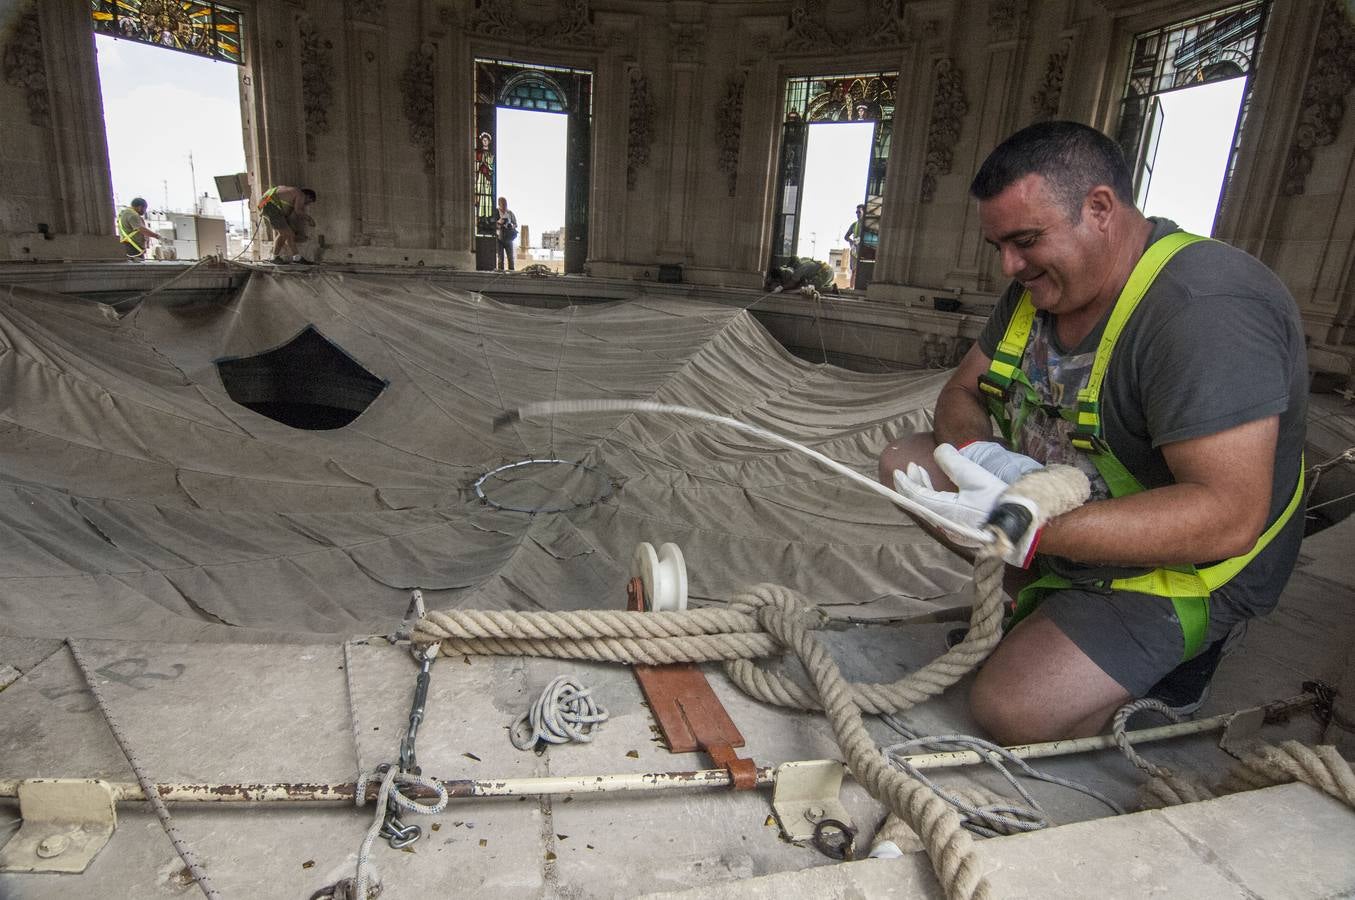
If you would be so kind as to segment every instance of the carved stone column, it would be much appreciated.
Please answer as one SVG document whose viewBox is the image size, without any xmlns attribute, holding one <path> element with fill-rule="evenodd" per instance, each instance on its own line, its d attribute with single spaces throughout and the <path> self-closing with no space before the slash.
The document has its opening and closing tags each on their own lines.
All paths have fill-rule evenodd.
<svg viewBox="0 0 1355 900">
<path fill-rule="evenodd" d="M 1023 33 L 1026 29 L 1027 0 L 988 0 L 989 41 L 979 66 L 979 79 L 970 94 L 973 99 L 975 138 L 968 146 L 969 152 L 955 159 L 955 166 L 963 174 L 966 184 L 991 149 L 1027 119 L 1020 103 L 1020 88 L 1025 56 Z M 957 286 L 971 290 L 989 290 L 997 287 L 993 259 L 987 255 L 978 225 L 976 204 L 969 202 L 966 195 L 955 260 L 946 280 L 948 286 Z"/>
<path fill-rule="evenodd" d="M 736 190 L 721 235 L 729 247 L 722 262 L 739 274 L 725 275 L 726 279 L 744 278 L 748 287 L 760 286 L 770 253 L 773 206 L 776 194 L 777 149 L 782 127 L 782 110 L 778 103 L 781 87 L 779 80 L 780 70 L 770 51 L 772 40 L 785 27 L 780 19 L 771 17 L 744 17 L 735 38 L 737 68 L 726 78 L 738 82 L 742 100 L 737 139 L 731 134 L 729 147 L 737 149 Z M 721 170 L 726 180 L 731 176 Z"/>
<path fill-rule="evenodd" d="M 435 186 L 433 229 L 436 248 L 454 253 L 453 262 L 468 269 L 474 266 L 474 196 L 473 191 L 474 77 L 465 77 L 472 57 L 466 32 L 449 8 L 441 7 L 437 11 L 425 10 L 425 21 L 429 21 L 429 33 L 438 49 L 435 59 L 434 126 Z"/>
<path fill-rule="evenodd" d="M 112 235 L 114 209 L 102 107 L 89 4 L 80 0 L 43 0 L 36 4 L 40 57 L 45 70 L 47 108 L 42 124 L 50 137 L 48 163 L 54 178 L 55 221 L 48 223 L 52 232 L 63 235 Z"/>
<path fill-rule="evenodd" d="M 908 302 L 916 297 L 916 291 L 903 288 L 917 279 L 917 271 L 925 266 L 928 247 L 935 244 L 935 235 L 928 232 L 926 218 L 931 206 L 922 202 L 923 187 L 935 100 L 936 66 L 943 57 L 943 35 L 940 23 L 927 19 L 917 28 L 918 38 L 906 45 L 900 61 L 893 138 L 880 222 L 880 246 L 869 292 L 873 298 Z"/>
<path fill-rule="evenodd" d="M 395 243 L 390 220 L 390 184 L 386 144 L 395 131 L 390 99 L 395 80 L 391 75 L 387 49 L 386 0 L 346 0 L 347 78 L 349 93 L 349 154 L 353 232 L 353 245 L 389 247 Z"/>
<path fill-rule="evenodd" d="M 252 148 L 256 154 L 252 177 L 255 199 L 270 186 L 279 183 L 298 185 L 307 181 L 306 120 L 301 62 L 302 16 L 299 6 L 289 3 L 264 3 L 256 6 L 245 22 L 254 26 L 253 34 L 247 33 L 247 66 L 243 76 L 247 82 L 246 129 L 250 139 L 247 143 L 247 156 Z"/>
<path fill-rule="evenodd" d="M 702 114 L 701 100 L 703 83 L 701 58 L 705 40 L 704 3 L 679 1 L 668 4 L 675 20 L 669 23 L 670 55 L 668 70 L 667 112 L 668 126 L 663 137 L 668 151 L 662 193 L 665 201 L 655 212 L 660 218 L 658 255 L 666 260 L 691 263 L 693 253 L 689 227 L 698 207 L 698 144 L 701 139 L 700 127 L 705 118 Z"/>
<path fill-rule="evenodd" d="M 631 73 L 639 68 L 639 42 L 642 19 L 634 14 L 609 11 L 595 13 L 594 25 L 600 35 L 603 50 L 594 74 L 593 137 L 593 176 L 590 185 L 589 268 L 595 275 L 626 276 L 632 274 L 626 264 L 628 243 L 646 239 L 652 220 L 639 205 L 632 211 L 631 203 L 638 195 L 628 190 L 627 180 L 631 82 Z"/>
</svg>

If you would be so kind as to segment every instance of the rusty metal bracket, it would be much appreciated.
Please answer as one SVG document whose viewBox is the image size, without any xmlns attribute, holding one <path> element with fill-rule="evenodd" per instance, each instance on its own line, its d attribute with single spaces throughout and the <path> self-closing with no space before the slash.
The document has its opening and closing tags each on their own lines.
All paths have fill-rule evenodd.
<svg viewBox="0 0 1355 900">
<path fill-rule="evenodd" d="M 757 766 L 753 760 L 740 758 L 734 748 L 744 746 L 744 739 L 698 666 L 690 664 L 676 664 L 657 666 L 634 664 L 632 668 L 670 751 L 675 753 L 705 750 L 716 766 L 729 771 L 735 790 L 748 790 L 756 786 Z M 639 612 L 645 608 L 643 584 L 639 578 L 632 578 L 628 584 L 628 609 Z"/>
<path fill-rule="evenodd" d="M 846 834 L 853 827 L 851 818 L 840 800 L 840 789 L 845 768 L 842 762 L 831 760 L 785 762 L 777 767 L 772 804 L 783 833 L 788 840 L 796 842 L 807 842 L 815 840 L 821 822 L 832 822 Z"/>
<path fill-rule="evenodd" d="M 107 782 L 91 779 L 32 779 L 20 783 L 18 793 L 22 827 L 0 850 L 0 872 L 17 873 L 82 873 L 115 832 L 117 817 L 113 790 Z"/>
</svg>

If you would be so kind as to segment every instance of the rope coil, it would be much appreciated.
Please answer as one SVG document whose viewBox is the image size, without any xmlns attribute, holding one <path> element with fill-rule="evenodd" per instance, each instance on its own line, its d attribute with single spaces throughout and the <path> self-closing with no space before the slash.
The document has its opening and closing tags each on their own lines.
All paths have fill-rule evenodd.
<svg viewBox="0 0 1355 900">
<path fill-rule="evenodd" d="M 542 743 L 561 744 L 573 741 L 584 743 L 592 741 L 599 726 L 609 718 L 609 713 L 593 699 L 591 689 L 585 688 L 565 674 L 551 681 L 529 708 L 509 728 L 510 741 L 519 750 L 533 750 Z"/>
</svg>

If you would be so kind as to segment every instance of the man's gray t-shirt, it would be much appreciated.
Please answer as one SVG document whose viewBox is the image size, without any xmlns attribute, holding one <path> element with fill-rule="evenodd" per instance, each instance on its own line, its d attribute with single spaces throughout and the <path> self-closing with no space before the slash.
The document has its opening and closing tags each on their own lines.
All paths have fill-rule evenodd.
<svg viewBox="0 0 1355 900">
<path fill-rule="evenodd" d="M 1268 522 L 1274 522 L 1290 501 L 1297 482 L 1305 434 L 1307 367 L 1302 325 L 1295 301 L 1277 277 L 1257 259 L 1226 244 L 1208 240 L 1182 248 L 1153 282 L 1118 339 L 1102 386 L 1101 413 L 1104 436 L 1118 459 L 1148 489 L 1175 483 L 1160 449 L 1165 444 L 1213 434 L 1254 420 L 1279 415 L 1279 430 Z M 1105 325 L 1104 319 L 1076 348 L 1059 347 L 1051 315 L 1038 310 L 1021 366 L 1045 401 L 1062 406 L 1074 406 L 1078 388 L 1084 385 Z M 1240 615 L 1262 614 L 1273 608 L 1294 564 L 1303 535 L 1302 508 L 1257 558 L 1214 595 L 1216 603 L 1231 604 Z M 1087 458 L 1066 444 L 1066 431 L 1037 413 L 1015 448 L 1045 462 L 1069 462 L 1095 474 Z M 1005 291 L 978 340 L 985 355 L 993 357 L 1023 290 L 1015 282 Z M 1119 577 L 1144 571 L 1088 566 L 1048 557 L 1050 568 L 1076 582 Z M 1154 218 L 1149 244 L 1180 228 L 1168 220 Z M 1105 496 L 1105 484 L 1094 479 L 1094 496 Z"/>
</svg>

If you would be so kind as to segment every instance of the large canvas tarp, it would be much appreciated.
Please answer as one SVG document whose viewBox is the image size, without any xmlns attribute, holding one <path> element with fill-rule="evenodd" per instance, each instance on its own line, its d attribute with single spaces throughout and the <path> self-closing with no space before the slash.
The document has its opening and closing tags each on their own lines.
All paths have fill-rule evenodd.
<svg viewBox="0 0 1355 900">
<path fill-rule="evenodd" d="M 955 601 L 968 570 L 885 501 L 803 456 L 719 426 L 665 415 L 590 415 L 494 426 L 495 416 L 531 401 L 579 398 L 654 399 L 731 416 L 799 440 L 868 474 L 880 446 L 900 431 L 926 426 L 941 374 L 865 375 L 793 358 L 745 311 L 714 304 L 650 299 L 549 311 L 506 305 L 426 279 L 327 273 L 302 276 L 256 274 L 227 301 L 178 303 L 154 296 L 120 319 L 105 307 L 17 286 L 0 301 L 0 629 L 11 634 L 253 640 L 390 630 L 420 587 L 430 607 L 557 609 L 620 607 L 636 543 L 674 541 L 685 551 L 694 602 L 716 602 L 749 584 L 769 580 L 791 585 L 845 616 L 915 615 Z M 359 418 L 340 430 L 306 431 L 277 423 L 232 401 L 215 362 L 278 349 L 310 326 L 388 385 Z M 528 514 L 484 504 L 472 487 L 490 469 L 529 458 L 560 458 L 583 466 L 524 467 L 517 484 L 486 483 L 515 505 L 555 506 L 543 498 L 565 495 L 582 504 L 565 512 Z"/>
</svg>

